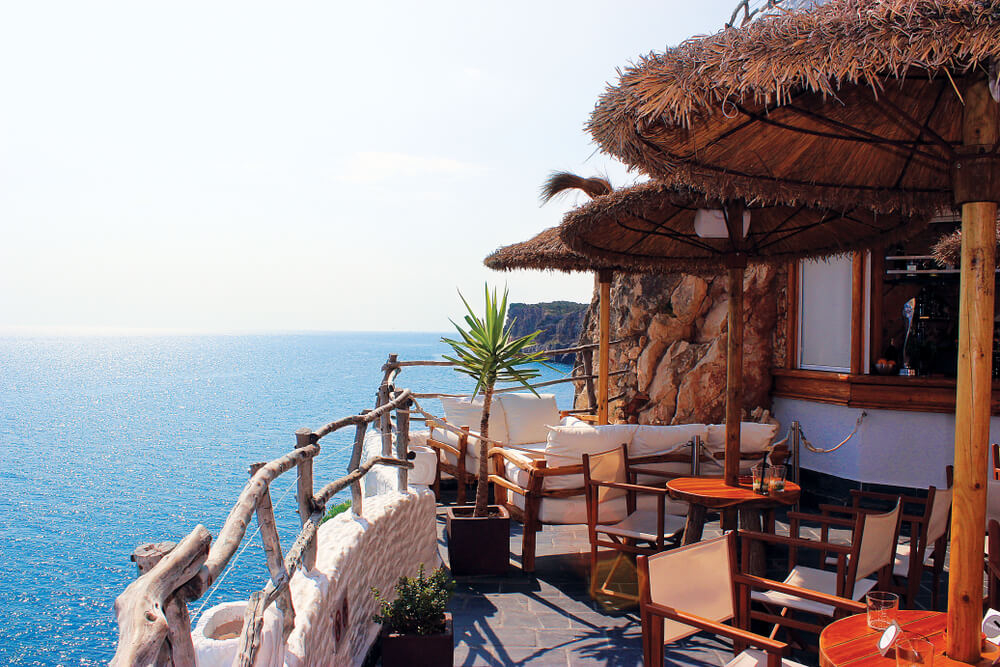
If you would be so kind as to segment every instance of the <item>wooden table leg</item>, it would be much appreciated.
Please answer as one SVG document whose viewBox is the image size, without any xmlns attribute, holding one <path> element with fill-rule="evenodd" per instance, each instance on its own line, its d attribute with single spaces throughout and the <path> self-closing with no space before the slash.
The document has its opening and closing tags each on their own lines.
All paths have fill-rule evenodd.
<svg viewBox="0 0 1000 667">
<path fill-rule="evenodd" d="M 689 507 L 683 541 L 684 545 L 695 543 L 700 541 L 702 537 L 706 514 L 706 507 L 693 503 L 689 503 Z"/>
<path fill-rule="evenodd" d="M 766 571 L 766 565 L 765 544 L 759 541 L 754 541 L 750 547 L 750 553 L 749 574 L 759 576 L 763 576 Z M 759 509 L 749 508 L 740 508 L 739 513 L 741 528 L 751 531 L 762 532 L 763 526 L 763 520 L 762 513 Z"/>
</svg>

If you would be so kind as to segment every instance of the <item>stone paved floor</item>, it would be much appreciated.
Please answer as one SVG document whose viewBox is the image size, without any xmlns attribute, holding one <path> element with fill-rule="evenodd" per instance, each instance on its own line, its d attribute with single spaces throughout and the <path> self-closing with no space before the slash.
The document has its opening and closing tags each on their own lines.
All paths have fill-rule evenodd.
<svg viewBox="0 0 1000 667">
<path fill-rule="evenodd" d="M 622 667 L 642 665 L 641 626 L 636 608 L 611 612 L 590 598 L 588 591 L 588 540 L 585 526 L 545 526 L 538 536 L 535 574 L 529 577 L 520 568 L 522 525 L 511 520 L 511 564 L 506 577 L 459 577 L 450 607 L 454 620 L 455 644 L 455 666 L 575 666 L 603 665 Z M 665 665 L 725 665 L 733 656 L 727 645 L 713 635 L 699 634 L 667 648 Z M 439 508 L 438 520 L 439 544 L 442 559 L 447 563 L 443 509 Z M 800 654 L 795 658 L 806 665 L 816 665 L 816 655 Z M 717 522 L 706 525 L 705 538 L 720 535 Z M 920 606 L 928 606 L 929 592 L 925 585 Z"/>
</svg>

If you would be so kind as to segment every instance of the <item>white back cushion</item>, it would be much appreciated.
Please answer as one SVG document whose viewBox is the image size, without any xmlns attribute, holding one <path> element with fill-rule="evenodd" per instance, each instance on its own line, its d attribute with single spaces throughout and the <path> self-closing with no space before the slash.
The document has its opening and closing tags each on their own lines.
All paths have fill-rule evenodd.
<svg viewBox="0 0 1000 667">
<path fill-rule="evenodd" d="M 741 435 L 741 452 L 763 452 L 771 444 L 778 430 L 778 425 L 750 422 L 742 422 L 740 431 Z M 711 452 L 723 452 L 725 448 L 725 438 L 726 428 L 724 424 L 714 424 L 707 426 L 707 435 L 704 442 Z"/>
<path fill-rule="evenodd" d="M 594 426 L 587 424 L 582 425 L 550 427 L 545 448 L 546 463 L 549 468 L 581 464 L 583 454 L 597 454 L 630 443 L 637 426 L 628 424 L 616 425 Z M 553 476 L 545 478 L 546 489 L 565 488 L 579 488 L 583 486 L 583 479 L 582 475 Z"/>
<path fill-rule="evenodd" d="M 495 402 L 502 404 L 506 422 L 507 444 L 518 445 L 545 441 L 548 434 L 547 427 L 558 425 L 560 419 L 555 397 L 551 394 L 543 394 L 536 396 L 530 393 L 507 393 L 497 395 Z"/>
<path fill-rule="evenodd" d="M 702 424 L 690 424 L 688 425 L 647 425 L 639 426 L 635 433 L 629 448 L 629 456 L 636 457 L 667 453 L 690 441 L 696 436 L 706 440 L 708 427 Z M 686 450 L 688 454 L 691 450 Z"/>
<path fill-rule="evenodd" d="M 472 431 L 479 432 L 481 425 L 483 405 L 482 397 L 474 400 L 466 398 L 459 399 L 442 397 L 440 398 L 448 424 L 459 427 L 468 426 Z M 506 421 L 502 404 L 494 397 L 491 403 L 488 438 L 504 443 L 508 443 L 508 434 L 506 426 Z"/>
</svg>

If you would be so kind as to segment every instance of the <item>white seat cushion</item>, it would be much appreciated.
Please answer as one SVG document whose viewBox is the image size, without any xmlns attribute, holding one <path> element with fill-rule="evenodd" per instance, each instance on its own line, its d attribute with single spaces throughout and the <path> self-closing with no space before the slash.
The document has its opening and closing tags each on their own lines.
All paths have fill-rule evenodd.
<svg viewBox="0 0 1000 667">
<path fill-rule="evenodd" d="M 756 649 L 749 649 L 739 654 L 732 660 L 726 663 L 725 667 L 766 667 L 767 663 L 767 653 Z M 787 659 L 782 659 L 781 663 L 783 667 L 806 667 L 800 663 Z"/>
<path fill-rule="evenodd" d="M 614 524 L 599 526 L 596 531 L 607 534 L 650 541 L 656 541 L 658 529 L 657 520 L 657 512 L 653 510 L 642 510 L 638 509 L 619 522 Z M 685 528 L 685 519 L 675 515 L 665 514 L 664 519 L 664 536 L 670 536 Z"/>
<path fill-rule="evenodd" d="M 497 395 L 494 403 L 499 403 L 502 407 L 506 425 L 506 442 L 513 445 L 543 441 L 547 438 L 547 427 L 557 425 L 561 422 L 554 394 L 542 394 L 537 396 L 529 393 L 505 393 Z"/>
<path fill-rule="evenodd" d="M 795 566 L 783 583 L 829 595 L 836 595 L 837 573 L 830 571 L 801 566 Z M 775 591 L 753 591 L 750 599 L 779 607 L 785 607 L 826 616 L 833 616 L 835 609 L 829 605 Z M 874 587 L 878 581 L 870 579 L 863 579 L 856 582 L 852 599 L 857 600 Z"/>
<path fill-rule="evenodd" d="M 539 509 L 539 519 L 542 523 L 551 524 L 581 525 L 587 523 L 587 510 L 583 495 L 577 497 L 563 498 L 546 498 L 541 501 Z M 604 522 L 614 522 L 622 520 L 626 515 L 626 501 L 624 497 L 619 497 L 601 503 L 599 513 L 600 520 Z M 515 506 L 523 510 L 525 497 L 519 494 L 510 492 L 508 496 L 510 502 Z"/>
</svg>

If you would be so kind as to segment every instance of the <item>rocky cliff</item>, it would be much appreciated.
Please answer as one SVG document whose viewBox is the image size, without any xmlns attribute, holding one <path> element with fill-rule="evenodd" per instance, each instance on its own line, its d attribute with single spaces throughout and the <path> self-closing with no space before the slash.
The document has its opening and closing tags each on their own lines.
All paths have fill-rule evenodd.
<svg viewBox="0 0 1000 667">
<path fill-rule="evenodd" d="M 538 330 L 542 330 L 537 339 L 540 349 L 554 349 L 567 348 L 576 346 L 581 334 L 584 318 L 588 311 L 588 305 L 565 301 L 534 304 L 514 303 L 509 305 L 508 318 L 514 320 L 513 335 L 518 336 L 526 335 Z M 574 354 L 557 356 L 551 360 L 561 363 L 573 363 Z"/>
<path fill-rule="evenodd" d="M 610 396 L 620 398 L 611 405 L 612 420 L 625 421 L 622 406 L 640 395 L 637 403 L 643 406 L 637 417 L 641 424 L 718 423 L 724 420 L 725 404 L 728 290 L 725 276 L 696 276 L 676 273 L 615 277 L 611 289 L 611 340 L 624 339 L 623 343 L 610 349 L 610 370 L 625 369 L 629 372 L 611 379 Z M 785 299 L 786 269 L 779 267 L 751 267 L 745 273 L 744 387 L 743 406 L 748 414 L 756 407 L 770 407 L 771 367 L 784 363 Z M 597 295 L 588 310 L 580 343 L 596 342 L 598 337 Z M 577 393 L 577 407 L 586 407 L 588 398 L 581 386 Z M 648 394 L 647 403 L 640 394 Z"/>
</svg>

